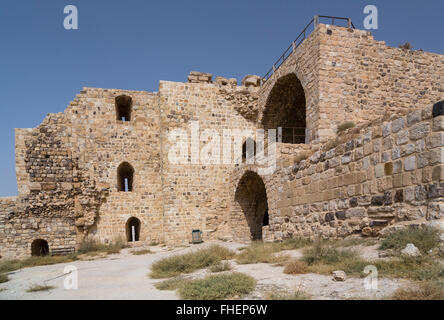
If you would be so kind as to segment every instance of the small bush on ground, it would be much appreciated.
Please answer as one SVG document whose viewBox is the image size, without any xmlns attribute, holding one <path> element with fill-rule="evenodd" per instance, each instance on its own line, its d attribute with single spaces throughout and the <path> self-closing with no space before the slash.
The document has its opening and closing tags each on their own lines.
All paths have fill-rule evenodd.
<svg viewBox="0 0 444 320">
<path fill-rule="evenodd" d="M 355 123 L 350 121 L 346 121 L 339 125 L 337 129 L 337 133 L 340 133 L 347 130 L 355 127 Z"/>
<path fill-rule="evenodd" d="M 27 292 L 35 292 L 44 291 L 48 291 L 55 288 L 54 286 L 44 285 L 34 285 L 27 289 Z"/>
<path fill-rule="evenodd" d="M 309 267 L 305 262 L 298 260 L 292 260 L 285 265 L 284 272 L 286 274 L 304 274 L 309 272 Z"/>
<path fill-rule="evenodd" d="M 265 300 L 310 300 L 311 296 L 308 294 L 298 289 L 294 292 L 293 293 L 283 292 L 279 292 L 275 290 L 274 291 L 266 292 L 264 296 Z"/>
<path fill-rule="evenodd" d="M 280 251 L 281 246 L 273 243 L 254 242 L 249 246 L 245 248 L 242 252 L 238 254 L 236 261 L 240 264 L 272 263 L 279 264 L 283 263 L 290 258 L 286 255 L 281 254 L 281 255 L 275 254 Z"/>
<path fill-rule="evenodd" d="M 227 261 L 223 261 L 225 262 L 220 262 L 217 264 L 213 264 L 215 265 L 210 266 L 210 271 L 215 273 L 216 272 L 220 272 L 227 271 L 231 270 L 231 264 Z"/>
<path fill-rule="evenodd" d="M 155 287 L 160 290 L 174 290 L 178 289 L 182 286 L 188 281 L 191 281 L 180 277 L 176 277 L 174 278 L 168 279 L 155 284 Z"/>
<path fill-rule="evenodd" d="M 13 271 L 24 268 L 37 266 L 48 265 L 70 262 L 77 260 L 77 255 L 73 254 L 65 256 L 53 256 L 31 257 L 20 260 L 19 259 L 7 260 L 0 262 L 0 273 L 10 272 Z"/>
<path fill-rule="evenodd" d="M 407 288 L 400 288 L 393 294 L 392 299 L 397 300 L 444 300 L 444 282 L 424 282 L 423 283 L 419 283 L 413 287 Z"/>
<path fill-rule="evenodd" d="M 341 239 L 336 240 L 328 241 L 332 246 L 337 247 L 343 247 L 360 246 L 358 245 L 366 246 L 370 246 L 374 245 L 378 243 L 377 239 L 366 238 L 360 237 L 353 237 L 349 238 Z"/>
<path fill-rule="evenodd" d="M 315 245 L 304 250 L 304 255 L 302 259 L 309 267 L 309 272 L 324 274 L 329 274 L 335 270 L 342 270 L 351 275 L 361 275 L 366 265 L 370 264 L 369 262 L 361 258 L 357 252 L 349 249 L 339 249 L 326 245 L 321 241 L 317 241 Z"/>
<path fill-rule="evenodd" d="M 0 274 L 0 283 L 4 283 L 9 281 L 9 278 L 7 274 Z"/>
<path fill-rule="evenodd" d="M 381 250 L 392 249 L 398 252 L 405 248 L 408 243 L 414 244 L 421 252 L 421 253 L 426 254 L 430 250 L 438 246 L 440 242 L 440 231 L 435 228 L 429 227 L 424 227 L 420 228 L 414 228 L 402 229 L 394 232 L 388 235 L 382 242 L 380 248 Z"/>
<path fill-rule="evenodd" d="M 144 255 L 152 253 L 149 249 L 145 249 L 141 250 L 134 250 L 130 252 L 134 255 Z"/>
<path fill-rule="evenodd" d="M 179 288 L 179 292 L 181 299 L 190 300 L 217 300 L 233 298 L 239 298 L 253 291 L 255 287 L 256 283 L 255 279 L 247 275 L 240 273 L 232 273 L 230 274 L 211 275 L 202 279 L 187 281 Z"/>
<path fill-rule="evenodd" d="M 236 255 L 227 248 L 217 245 L 212 245 L 212 246 L 192 252 L 180 255 L 177 255 L 162 259 L 154 263 L 151 268 L 152 271 L 150 275 L 153 278 L 167 278 L 176 276 L 185 273 L 189 273 L 195 271 L 195 270 L 205 268 L 217 264 L 223 260 L 228 260 Z"/>
<path fill-rule="evenodd" d="M 93 254 L 104 252 L 108 254 L 115 254 L 119 253 L 122 249 L 127 247 L 126 242 L 121 238 L 115 240 L 108 244 L 102 243 L 94 239 L 86 239 L 81 243 L 79 248 L 78 253 L 84 254 L 95 255 Z"/>
<path fill-rule="evenodd" d="M 273 249 L 274 247 L 276 251 L 289 250 L 294 250 L 309 246 L 313 244 L 313 241 L 303 238 L 291 238 L 285 240 L 281 242 L 276 242 L 272 243 Z"/>
<path fill-rule="evenodd" d="M 443 261 L 433 257 L 424 256 L 420 257 L 404 257 L 387 260 L 379 260 L 372 262 L 378 269 L 379 276 L 394 278 L 403 278 L 421 281 L 436 280 L 440 280 L 444 279 L 444 274 Z"/>
</svg>

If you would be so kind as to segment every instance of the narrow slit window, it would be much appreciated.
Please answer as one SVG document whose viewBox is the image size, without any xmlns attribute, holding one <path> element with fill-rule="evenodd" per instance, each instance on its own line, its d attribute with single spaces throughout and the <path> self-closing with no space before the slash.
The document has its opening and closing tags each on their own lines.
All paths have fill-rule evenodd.
<svg viewBox="0 0 444 320">
<path fill-rule="evenodd" d="M 124 95 L 122 95 L 115 98 L 116 112 L 116 119 L 122 121 L 131 121 L 132 105 L 132 98 L 128 96 Z"/>
<path fill-rule="evenodd" d="M 125 192 L 131 192 L 133 191 L 134 169 L 128 162 L 124 162 L 118 167 L 117 174 L 118 191 Z"/>
</svg>

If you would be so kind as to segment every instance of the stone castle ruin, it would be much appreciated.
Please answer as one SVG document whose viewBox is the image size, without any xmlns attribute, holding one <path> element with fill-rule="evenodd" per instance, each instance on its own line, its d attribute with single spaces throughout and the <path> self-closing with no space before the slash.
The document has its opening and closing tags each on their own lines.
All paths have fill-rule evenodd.
<svg viewBox="0 0 444 320">
<path fill-rule="evenodd" d="M 245 240 L 256 239 L 276 241 L 295 236 L 333 238 L 357 234 L 377 236 L 389 229 L 407 223 L 423 223 L 444 218 L 444 104 L 444 55 L 389 47 L 384 42 L 376 41 L 370 33 L 352 28 L 319 23 L 315 18 L 313 31 L 294 43 L 266 77 L 246 76 L 239 87 L 236 80 L 195 72 L 190 73 L 187 83 L 160 81 L 158 92 L 133 91 L 112 89 L 84 88 L 74 99 L 63 113 L 49 114 L 37 128 L 15 130 L 15 149 L 18 196 L 0 199 L 0 255 L 5 258 L 44 254 L 63 254 L 75 251 L 86 237 L 109 243 L 120 236 L 130 242 L 161 243 L 172 246 L 190 242 L 193 229 L 202 230 L 203 239 Z M 280 128 L 281 139 L 276 146 L 276 171 L 267 175 L 258 174 L 259 165 L 243 163 L 203 164 L 199 163 L 175 164 L 167 159 L 172 143 L 169 134 L 178 128 L 189 132 L 191 122 L 199 122 L 200 130 L 211 129 L 221 133 L 225 129 L 251 130 Z"/>
</svg>

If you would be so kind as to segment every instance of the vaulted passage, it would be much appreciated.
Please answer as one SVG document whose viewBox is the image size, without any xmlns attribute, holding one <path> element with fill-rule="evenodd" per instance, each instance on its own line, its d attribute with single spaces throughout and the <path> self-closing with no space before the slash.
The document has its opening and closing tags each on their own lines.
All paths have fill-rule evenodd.
<svg viewBox="0 0 444 320">
<path fill-rule="evenodd" d="M 252 240 L 262 240 L 262 228 L 264 225 L 268 225 L 268 211 L 267 196 L 265 186 L 260 176 L 253 172 L 247 171 L 241 179 L 236 190 L 235 196 L 235 200 L 241 207 L 250 230 L 250 235 Z"/>
<path fill-rule="evenodd" d="M 262 124 L 266 130 L 271 129 L 282 128 L 282 143 L 302 144 L 305 143 L 306 115 L 306 100 L 304 90 L 300 81 L 295 74 L 289 74 L 278 79 L 271 91 L 267 100 L 262 119 Z"/>
<path fill-rule="evenodd" d="M 132 98 L 128 96 L 124 95 L 122 95 L 115 98 L 116 114 L 116 118 L 117 120 L 126 121 L 131 121 L 132 103 Z"/>
<path fill-rule="evenodd" d="M 132 242 L 139 241 L 140 233 L 140 227 L 141 225 L 140 220 L 134 217 L 130 217 L 132 218 L 129 218 L 126 224 L 126 232 L 127 240 L 128 242 Z"/>
<path fill-rule="evenodd" d="M 134 169 L 128 162 L 122 162 L 124 163 L 120 164 L 117 170 L 117 175 L 118 191 L 125 192 L 131 192 L 133 191 L 133 187 Z"/>
<path fill-rule="evenodd" d="M 42 239 L 37 239 L 33 241 L 31 245 L 31 255 L 34 256 L 45 256 L 49 254 L 49 247 L 47 241 Z"/>
</svg>

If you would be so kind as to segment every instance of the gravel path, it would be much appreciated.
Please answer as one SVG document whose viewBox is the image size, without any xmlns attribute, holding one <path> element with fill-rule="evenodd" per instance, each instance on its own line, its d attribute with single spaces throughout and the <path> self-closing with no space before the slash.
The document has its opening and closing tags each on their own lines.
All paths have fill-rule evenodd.
<svg viewBox="0 0 444 320">
<path fill-rule="evenodd" d="M 52 300 L 65 299 L 138 299 L 158 300 L 163 299 L 179 299 L 175 291 L 160 291 L 155 288 L 154 284 L 163 280 L 150 279 L 148 275 L 150 265 L 157 260 L 176 254 L 187 252 L 211 244 L 206 243 L 186 248 L 178 248 L 171 250 L 160 247 L 151 248 L 156 253 L 136 256 L 130 253 L 131 249 L 125 249 L 119 254 L 91 261 L 77 261 L 69 263 L 21 269 L 9 274 L 10 281 L 0 285 L 0 299 L 48 299 Z M 284 274 L 283 267 L 277 267 L 267 264 L 241 265 L 231 262 L 234 271 L 242 272 L 250 275 L 257 280 L 256 290 L 246 298 L 251 299 L 262 299 L 265 292 L 275 290 L 293 292 L 298 289 L 308 293 L 315 299 L 354 299 L 358 298 L 371 299 L 375 298 L 379 299 L 389 296 L 398 288 L 407 282 L 400 280 L 379 279 L 377 291 L 365 291 L 362 279 L 349 278 L 344 282 L 334 282 L 331 276 L 309 274 L 293 276 Z M 79 286 L 77 290 L 64 290 L 64 268 L 68 265 L 74 265 L 78 270 L 78 282 Z M 25 292 L 30 286 L 45 284 L 56 287 L 51 290 L 31 293 Z M 194 278 L 199 278 L 209 274 L 209 270 L 199 270 L 187 276 Z M 218 242 L 217 243 L 234 250 L 246 244 Z M 288 252 L 292 257 L 299 258 L 302 254 L 299 249 Z M 375 256 L 371 248 L 365 248 L 364 255 Z"/>
</svg>

